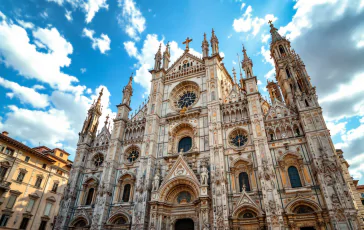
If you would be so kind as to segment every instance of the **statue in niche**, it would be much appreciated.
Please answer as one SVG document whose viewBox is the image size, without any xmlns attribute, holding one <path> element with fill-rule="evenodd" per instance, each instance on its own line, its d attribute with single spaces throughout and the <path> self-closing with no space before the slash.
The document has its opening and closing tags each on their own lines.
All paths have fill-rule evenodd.
<svg viewBox="0 0 364 230">
<path fill-rule="evenodd" d="M 204 165 L 201 170 L 201 184 L 203 185 L 207 185 L 208 183 L 208 171 L 206 167 Z"/>
<path fill-rule="evenodd" d="M 160 170 L 161 169 L 157 168 L 153 181 L 152 187 L 152 191 L 157 191 L 159 189 L 160 179 Z"/>
</svg>

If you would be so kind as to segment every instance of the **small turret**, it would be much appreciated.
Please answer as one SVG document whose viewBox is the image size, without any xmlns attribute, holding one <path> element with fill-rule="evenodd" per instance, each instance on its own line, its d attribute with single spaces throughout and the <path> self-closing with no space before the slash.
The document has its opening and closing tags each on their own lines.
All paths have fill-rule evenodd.
<svg viewBox="0 0 364 230">
<path fill-rule="evenodd" d="M 91 137 L 95 137 L 99 122 L 99 118 L 102 114 L 101 109 L 102 109 L 101 104 L 101 98 L 103 94 L 103 88 L 102 88 L 99 94 L 97 101 L 93 103 L 88 111 L 88 114 L 84 122 L 84 123 L 81 133 L 80 131 L 80 136 L 86 137 L 86 136 L 90 135 Z M 81 139 L 84 140 L 84 138 Z"/>
<path fill-rule="evenodd" d="M 204 39 L 202 43 L 202 48 L 203 58 L 207 58 L 209 54 L 209 44 L 206 38 L 206 33 L 204 33 Z"/>
<path fill-rule="evenodd" d="M 129 80 L 128 84 L 124 87 L 123 92 L 123 97 L 122 104 L 126 104 L 126 105 L 130 106 L 131 98 L 132 94 L 133 96 L 133 91 L 132 84 L 133 76 L 131 75 L 129 79 Z"/>
<path fill-rule="evenodd" d="M 245 73 L 246 78 L 250 78 L 254 76 L 253 71 L 253 63 L 252 61 L 248 56 L 246 52 L 246 50 L 244 46 L 243 47 L 243 51 L 242 49 L 244 56 L 244 58 L 242 62 L 242 67 Z"/>
<path fill-rule="evenodd" d="M 213 29 L 212 30 L 211 44 L 212 50 L 212 55 L 218 54 L 219 53 L 219 49 L 218 45 L 219 43 L 217 38 Z"/>
<path fill-rule="evenodd" d="M 163 54 L 163 67 L 166 71 L 168 69 L 170 60 L 170 50 L 169 43 L 167 43 L 166 48 Z"/>
<path fill-rule="evenodd" d="M 156 54 L 155 55 L 155 62 L 154 69 L 155 71 L 159 71 L 161 68 L 162 58 L 161 47 L 161 43 L 159 47 L 159 48 Z"/>
<path fill-rule="evenodd" d="M 277 83 L 272 81 L 268 81 L 267 79 L 267 85 L 266 87 L 269 93 L 270 97 L 272 103 L 276 100 L 283 102 L 283 100 L 281 92 Z"/>
</svg>

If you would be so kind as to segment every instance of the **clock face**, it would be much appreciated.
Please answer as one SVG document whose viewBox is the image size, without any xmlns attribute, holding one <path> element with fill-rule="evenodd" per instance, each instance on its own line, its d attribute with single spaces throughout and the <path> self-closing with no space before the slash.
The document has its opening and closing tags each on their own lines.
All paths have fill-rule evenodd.
<svg viewBox="0 0 364 230">
<path fill-rule="evenodd" d="M 246 134 L 240 133 L 238 134 L 237 134 L 232 137 L 231 138 L 230 143 L 237 147 L 241 147 L 245 145 L 248 140 L 248 138 Z"/>
<path fill-rule="evenodd" d="M 139 152 L 136 150 L 132 150 L 129 154 L 128 158 L 127 158 L 129 161 L 131 163 L 137 160 L 138 156 L 139 156 Z"/>
<path fill-rule="evenodd" d="M 180 108 L 188 107 L 192 105 L 196 100 L 196 94 L 194 92 L 190 91 L 185 91 L 180 97 L 177 103 L 177 106 Z"/>
</svg>

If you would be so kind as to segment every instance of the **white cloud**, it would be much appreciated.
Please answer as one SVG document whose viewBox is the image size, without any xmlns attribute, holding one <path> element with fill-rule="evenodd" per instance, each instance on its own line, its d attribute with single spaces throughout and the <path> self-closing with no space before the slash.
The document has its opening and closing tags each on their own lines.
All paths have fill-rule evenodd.
<svg viewBox="0 0 364 230">
<path fill-rule="evenodd" d="M 259 33 L 261 26 L 268 22 L 270 20 L 275 21 L 278 19 L 271 14 L 266 14 L 264 18 L 260 18 L 258 17 L 252 18 L 252 12 L 253 10 L 251 6 L 249 5 L 246 10 L 244 14 L 239 18 L 238 19 L 234 19 L 233 25 L 233 29 L 237 32 L 251 32 L 253 36 L 255 36 Z"/>
<path fill-rule="evenodd" d="M 12 93 L 7 95 L 11 97 L 9 98 L 16 97 L 21 101 L 21 103 L 27 104 L 31 104 L 33 107 L 38 108 L 44 108 L 48 106 L 49 104 L 48 100 L 48 96 L 45 94 L 41 94 L 35 91 L 35 89 L 22 86 L 15 82 L 9 81 L 1 77 L 0 78 L 0 85 L 5 88 L 9 89 L 13 92 Z"/>
<path fill-rule="evenodd" d="M 136 47 L 134 42 L 130 41 L 124 43 L 124 47 L 130 57 L 134 57 L 138 62 L 133 66 L 139 69 L 137 69 L 135 74 L 134 81 L 142 86 L 148 93 L 150 89 L 151 74 L 148 71 L 154 67 L 154 58 L 160 44 L 162 45 L 162 53 L 165 49 L 166 45 L 165 47 L 164 39 L 158 41 L 158 36 L 155 34 L 148 34 L 144 40 L 142 48 L 139 51 Z M 178 43 L 174 41 L 171 42 L 169 42 L 171 55 L 170 62 L 171 66 L 185 51 L 178 47 Z M 190 48 L 189 52 L 194 55 L 201 58 L 202 56 L 200 53 L 191 48 Z"/>
<path fill-rule="evenodd" d="M 124 47 L 130 57 L 136 57 L 137 55 L 137 48 L 135 47 L 135 43 L 131 41 L 128 41 L 123 43 L 124 45 Z"/>
<path fill-rule="evenodd" d="M 262 84 L 261 80 L 258 80 L 257 83 L 257 85 L 262 85 Z"/>
<path fill-rule="evenodd" d="M 72 11 L 70 11 L 66 10 L 65 16 L 68 21 L 72 21 L 73 20 L 72 15 Z"/>
<path fill-rule="evenodd" d="M 86 13 L 86 22 L 89 23 L 90 23 L 95 15 L 101 8 L 108 9 L 108 7 L 107 0 L 88 0 L 83 3 L 83 8 L 85 9 Z"/>
<path fill-rule="evenodd" d="M 83 75 L 87 70 L 86 68 L 81 68 L 80 70 Z"/>
<path fill-rule="evenodd" d="M 48 18 L 48 14 L 45 10 L 44 12 L 41 12 L 40 15 L 42 18 L 47 19 Z"/>
<path fill-rule="evenodd" d="M 86 28 L 84 28 L 83 31 L 83 36 L 90 38 L 92 42 L 92 48 L 94 49 L 98 48 L 101 53 L 105 55 L 106 51 L 110 50 L 110 45 L 111 41 L 109 37 L 107 35 L 103 34 L 101 34 L 100 38 L 93 37 L 95 32 L 93 30 L 89 30 Z"/>
<path fill-rule="evenodd" d="M 227 39 L 228 38 L 229 40 L 232 36 L 232 35 L 233 34 L 228 35 Z"/>
<path fill-rule="evenodd" d="M 118 20 L 120 25 L 128 35 L 130 37 L 137 41 L 140 40 L 139 34 L 140 35 L 146 28 L 146 21 L 141 12 L 136 6 L 134 1 L 132 0 L 118 0 L 119 5 L 122 9 L 122 13 L 118 16 Z"/>
<path fill-rule="evenodd" d="M 6 18 L 6 17 L 0 10 L 0 19 L 1 17 L 4 21 Z"/>
<path fill-rule="evenodd" d="M 0 54 L 2 58 L 2 62 L 8 67 L 10 67 L 17 71 L 21 75 L 25 77 L 47 83 L 52 87 L 62 90 L 81 91 L 84 89 L 80 86 L 74 87 L 71 83 L 79 81 L 74 77 L 66 74 L 61 71 L 61 68 L 68 67 L 71 63 L 71 59 L 67 56 L 73 53 L 73 46 L 60 34 L 56 28 L 49 28 L 45 29 L 39 28 L 33 30 L 33 38 L 37 43 L 42 45 L 46 49 L 45 52 L 41 52 L 37 51 L 36 46 L 30 43 L 30 39 L 25 29 L 10 22 L 9 23 L 5 21 L 0 22 Z"/>
<path fill-rule="evenodd" d="M 24 28 L 28 29 L 32 29 L 34 28 L 34 24 L 30 23 L 31 22 L 26 22 L 22 20 L 19 19 L 15 21 L 19 22 L 17 23 L 20 25 Z"/>
<path fill-rule="evenodd" d="M 64 1 L 65 0 L 46 0 L 49 2 L 54 2 L 58 4 L 59 5 L 63 5 Z"/>
<path fill-rule="evenodd" d="M 232 63 L 234 65 L 238 64 L 233 60 Z"/>
<path fill-rule="evenodd" d="M 269 80 L 273 80 L 274 78 L 275 73 L 275 69 L 274 68 L 272 69 L 266 74 L 265 75 L 264 77 Z"/>
<path fill-rule="evenodd" d="M 226 57 L 225 56 L 224 52 L 221 52 L 219 53 L 222 58 Z"/>
<path fill-rule="evenodd" d="M 262 41 L 263 43 L 267 43 L 271 36 L 270 34 L 262 34 Z"/>
<path fill-rule="evenodd" d="M 247 4 L 243 3 L 242 3 L 240 9 L 241 11 L 245 6 Z"/>
<path fill-rule="evenodd" d="M 41 85 L 34 85 L 32 88 L 36 90 L 40 90 L 45 89 L 45 87 Z"/>
<path fill-rule="evenodd" d="M 341 135 L 345 134 L 346 130 L 346 126 L 347 122 L 326 122 L 327 126 L 330 131 L 331 136 L 335 136 L 337 134 L 341 134 Z"/>
</svg>

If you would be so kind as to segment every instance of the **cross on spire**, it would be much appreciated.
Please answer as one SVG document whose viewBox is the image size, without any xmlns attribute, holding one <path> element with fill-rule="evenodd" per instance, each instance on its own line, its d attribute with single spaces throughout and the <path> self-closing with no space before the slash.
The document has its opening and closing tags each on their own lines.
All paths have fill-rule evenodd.
<svg viewBox="0 0 364 230">
<path fill-rule="evenodd" d="M 186 45 L 186 49 L 184 50 L 188 51 L 189 49 L 189 43 L 192 42 L 192 38 L 191 40 L 188 36 L 185 41 L 182 43 Z"/>
</svg>

